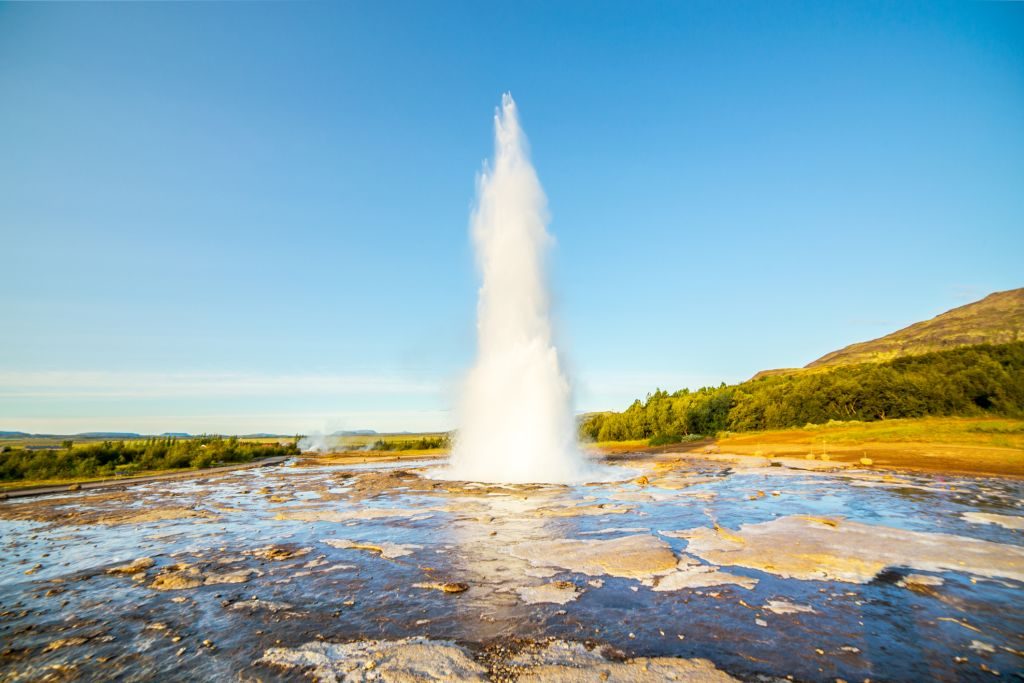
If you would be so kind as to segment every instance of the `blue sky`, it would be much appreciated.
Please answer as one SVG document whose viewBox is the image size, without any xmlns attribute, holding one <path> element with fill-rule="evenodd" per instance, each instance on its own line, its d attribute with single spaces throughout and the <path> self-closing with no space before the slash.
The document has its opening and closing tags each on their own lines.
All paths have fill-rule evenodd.
<svg viewBox="0 0 1024 683">
<path fill-rule="evenodd" d="M 369 428 L 411 430 L 454 427 L 449 410 L 459 378 L 472 362 L 476 276 L 467 234 L 476 174 L 492 147 L 492 116 L 503 90 L 515 95 L 549 201 L 557 244 L 550 258 L 558 331 L 581 410 L 620 408 L 651 390 L 741 380 L 764 368 L 802 365 L 831 350 L 885 333 L 993 292 L 1024 284 L 1024 3 L 613 3 L 232 2 L 228 3 L 0 3 L 0 429 L 65 432 L 90 430 L 276 432 Z"/>
</svg>

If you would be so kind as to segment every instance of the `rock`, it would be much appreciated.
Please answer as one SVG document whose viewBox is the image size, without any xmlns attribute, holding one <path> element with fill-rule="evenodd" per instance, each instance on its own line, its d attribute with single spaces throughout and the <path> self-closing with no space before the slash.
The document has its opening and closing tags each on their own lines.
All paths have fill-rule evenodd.
<svg viewBox="0 0 1024 683">
<path fill-rule="evenodd" d="M 245 569 L 223 572 L 204 572 L 197 567 L 185 564 L 176 564 L 168 567 L 154 578 L 149 587 L 155 590 L 180 590 L 196 588 L 202 585 L 230 584 L 246 582 L 253 576 L 259 573 L 253 569 Z"/>
<path fill-rule="evenodd" d="M 412 554 L 414 549 L 419 549 L 421 546 L 409 544 L 404 545 L 387 542 L 374 543 L 355 541 L 347 539 L 327 539 L 322 542 L 335 548 L 365 550 L 378 553 L 382 558 L 391 559 Z"/>
<path fill-rule="evenodd" d="M 1019 530 L 1024 530 L 1024 517 L 1020 516 L 1014 516 L 980 512 L 966 512 L 961 515 L 966 521 L 977 524 L 993 524 L 1001 526 L 1008 529 Z"/>
<path fill-rule="evenodd" d="M 169 590 L 179 590 L 195 588 L 203 585 L 204 580 L 198 569 L 185 565 L 172 565 L 168 570 L 156 576 L 149 586 L 151 589 L 164 591 Z"/>
<path fill-rule="evenodd" d="M 257 662 L 287 669 L 310 670 L 316 680 L 326 683 L 365 681 L 384 681 L 425 683 L 436 681 L 449 681 L 453 683 L 487 681 L 486 669 L 471 658 L 466 650 L 450 642 L 428 640 L 421 637 L 390 641 L 372 640 L 345 643 L 309 642 L 296 648 L 270 648 Z"/>
<path fill-rule="evenodd" d="M 422 582 L 413 584 L 413 587 L 437 590 L 446 593 L 452 594 L 465 592 L 469 587 L 468 583 L 458 582 Z"/>
<path fill-rule="evenodd" d="M 459 683 L 488 680 L 487 670 L 471 658 L 467 650 L 447 641 L 433 641 L 422 638 L 409 638 L 395 641 L 372 640 L 343 643 L 309 642 L 297 648 L 270 648 L 257 662 L 289 669 L 308 670 L 316 680 L 326 683 L 365 681 L 390 681 L 394 683 L 444 681 Z M 581 683 L 600 680 L 616 683 L 650 683 L 672 680 L 694 683 L 730 683 L 736 680 L 715 668 L 710 661 L 698 659 L 689 660 L 669 657 L 609 660 L 597 649 L 589 650 L 581 644 L 553 640 L 540 649 L 527 648 L 502 665 L 503 677 L 525 682 Z"/>
<path fill-rule="evenodd" d="M 160 521 L 187 519 L 219 519 L 217 515 L 204 511 L 190 508 L 174 506 L 147 510 L 143 512 L 120 511 L 98 518 L 95 522 L 99 524 L 112 525 L 132 525 Z"/>
<path fill-rule="evenodd" d="M 140 557 L 128 564 L 118 566 L 107 569 L 105 573 L 114 575 L 123 574 L 134 575 L 144 571 L 154 566 L 156 561 L 149 557 Z"/>
<path fill-rule="evenodd" d="M 411 518 L 415 517 L 424 519 L 430 517 L 430 513 L 436 510 L 432 508 L 411 509 L 407 508 L 367 508 L 355 510 L 342 511 L 326 509 L 294 510 L 284 511 L 276 514 L 274 519 L 292 521 L 322 521 L 338 523 L 355 520 L 368 520 L 384 518 Z"/>
<path fill-rule="evenodd" d="M 944 584 L 944 580 L 940 577 L 935 576 L 912 573 L 897 582 L 897 585 L 921 592 L 927 592 L 930 588 L 940 586 Z"/>
<path fill-rule="evenodd" d="M 536 566 L 556 567 L 593 576 L 607 575 L 639 579 L 648 578 L 669 573 L 676 568 L 677 560 L 669 545 L 664 541 L 648 534 L 638 534 L 605 540 L 560 539 L 529 542 L 514 545 L 509 551 L 513 556 L 527 561 Z"/>
<path fill-rule="evenodd" d="M 647 476 L 641 476 L 634 480 L 634 483 L 640 486 L 645 486 L 649 484 L 649 480 Z"/>
<path fill-rule="evenodd" d="M 741 576 L 722 571 L 716 566 L 696 564 L 684 558 L 678 564 L 676 570 L 661 577 L 643 581 L 647 585 L 652 586 L 652 590 L 656 592 L 666 592 L 689 588 L 711 587 L 729 584 L 736 585 L 749 590 L 755 588 L 759 579 Z"/>
<path fill-rule="evenodd" d="M 44 653 L 53 651 L 67 647 L 85 644 L 90 639 L 85 637 L 75 636 L 77 637 L 63 638 L 54 640 L 48 643 L 43 650 Z"/>
<path fill-rule="evenodd" d="M 249 581 L 254 575 L 258 575 L 257 571 L 253 569 L 241 569 L 233 571 L 216 573 L 208 573 L 204 574 L 203 581 L 204 585 L 229 584 L 241 583 Z"/>
<path fill-rule="evenodd" d="M 521 683 L 588 683 L 599 680 L 614 683 L 659 683 L 663 681 L 684 681 L 688 683 L 731 683 L 738 680 L 719 670 L 709 660 L 666 657 L 625 659 L 618 655 L 614 660 L 606 658 L 598 648 L 588 650 L 583 644 L 552 640 L 539 650 L 525 650 L 509 661 L 510 670 L 518 674 L 516 680 Z"/>
<path fill-rule="evenodd" d="M 234 610 L 264 610 L 272 612 L 278 612 L 293 609 L 292 605 L 288 603 L 262 600 L 255 597 L 251 599 L 232 603 L 227 608 Z"/>
<path fill-rule="evenodd" d="M 264 547 L 246 551 L 242 554 L 250 555 L 257 558 L 270 561 L 282 561 L 304 556 L 312 551 L 313 547 L 298 548 L 286 545 L 269 545 Z"/>
<path fill-rule="evenodd" d="M 32 575 L 40 571 L 43 567 L 42 563 L 37 563 L 23 573 L 26 575 Z"/>
<path fill-rule="evenodd" d="M 768 601 L 764 607 L 765 610 L 781 615 L 800 613 L 816 613 L 812 606 L 795 604 L 786 600 L 780 600 L 774 599 Z"/>
<path fill-rule="evenodd" d="M 545 603 L 564 604 L 577 599 L 582 590 L 575 584 L 568 581 L 557 581 L 537 586 L 521 587 L 516 590 L 523 602 L 530 604 L 541 604 Z"/>
<path fill-rule="evenodd" d="M 845 469 L 853 469 L 854 463 L 850 462 L 832 461 L 828 458 L 822 456 L 821 460 L 810 460 L 806 458 L 801 458 L 785 456 L 777 456 L 772 459 L 771 463 L 772 467 L 781 468 L 778 472 L 784 473 L 788 470 L 813 471 L 828 472 Z"/>
<path fill-rule="evenodd" d="M 530 566 L 523 570 L 523 575 L 538 578 L 550 578 L 560 573 L 560 569 L 549 567 L 534 567 Z"/>
<path fill-rule="evenodd" d="M 930 572 L 957 571 L 991 578 L 1000 577 L 1024 581 L 1024 547 L 997 543 L 944 533 L 918 532 L 854 522 L 812 518 L 796 515 L 754 524 L 744 524 L 734 533 L 723 529 L 699 528 L 680 533 L 689 541 L 687 551 L 709 562 L 753 568 L 787 578 L 830 580 L 865 583 L 871 580 L 883 569 L 890 566 L 907 567 Z"/>
<path fill-rule="evenodd" d="M 539 508 L 533 513 L 539 517 L 552 517 L 597 516 L 615 514 L 623 514 L 635 510 L 631 506 L 607 504 L 576 505 L 559 507 L 545 507 Z"/>
</svg>

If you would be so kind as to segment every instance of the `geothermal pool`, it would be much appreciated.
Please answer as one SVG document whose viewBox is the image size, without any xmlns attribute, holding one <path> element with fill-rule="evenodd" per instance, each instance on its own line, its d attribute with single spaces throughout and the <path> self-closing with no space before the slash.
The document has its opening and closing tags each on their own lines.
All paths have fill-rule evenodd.
<svg viewBox="0 0 1024 683">
<path fill-rule="evenodd" d="M 987 680 L 1020 676 L 1024 635 L 1024 482 L 1010 479 L 913 475 L 843 469 L 817 461 L 661 454 L 620 458 L 622 481 L 589 485 L 486 485 L 429 479 L 422 474 L 436 463 L 337 467 L 283 465 L 198 479 L 151 483 L 118 490 L 72 493 L 0 504 L 0 679 L 8 681 L 84 679 L 275 681 L 311 676 L 320 680 L 771 680 Z"/>
</svg>

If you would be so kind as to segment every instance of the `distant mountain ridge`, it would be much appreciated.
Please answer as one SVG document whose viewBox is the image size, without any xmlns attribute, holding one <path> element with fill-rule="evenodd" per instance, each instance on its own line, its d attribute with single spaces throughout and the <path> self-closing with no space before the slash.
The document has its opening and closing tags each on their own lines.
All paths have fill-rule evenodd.
<svg viewBox="0 0 1024 683">
<path fill-rule="evenodd" d="M 786 368 L 763 370 L 754 375 L 751 380 L 769 376 L 798 373 L 810 369 L 821 369 L 854 364 L 889 361 L 899 357 L 910 356 L 979 344 L 1005 344 L 1024 340 L 1024 287 L 1012 290 L 993 293 L 980 300 L 950 310 L 928 320 L 919 322 L 877 339 L 855 343 L 824 355 L 801 368 Z"/>
<path fill-rule="evenodd" d="M 0 431 L 0 438 L 33 438 L 70 437 L 90 438 L 129 439 L 143 438 L 141 434 L 132 432 L 84 432 L 73 434 L 62 435 L 54 434 L 30 433 L 19 431 Z"/>
<path fill-rule="evenodd" d="M 827 354 L 805 366 L 807 369 L 870 362 L 881 362 L 908 355 L 916 355 L 963 346 L 981 344 L 1001 344 L 1024 341 L 1024 288 L 992 293 L 980 300 L 948 311 L 928 320 L 916 323 L 878 339 L 853 344 Z"/>
<path fill-rule="evenodd" d="M 100 438 L 123 439 L 135 439 L 143 437 L 140 433 L 130 432 L 110 432 L 101 431 L 97 432 L 83 432 L 75 434 L 74 436 L 85 438 Z"/>
</svg>

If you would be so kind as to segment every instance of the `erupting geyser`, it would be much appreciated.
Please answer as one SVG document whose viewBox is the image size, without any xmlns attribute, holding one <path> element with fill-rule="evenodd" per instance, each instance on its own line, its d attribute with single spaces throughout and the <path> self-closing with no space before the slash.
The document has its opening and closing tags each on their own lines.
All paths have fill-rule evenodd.
<svg viewBox="0 0 1024 683">
<path fill-rule="evenodd" d="M 582 480 L 588 470 L 576 443 L 570 384 L 562 371 L 558 352 L 552 340 L 544 261 L 551 237 L 547 231 L 547 200 L 528 155 L 527 147 L 512 97 L 507 93 L 495 118 L 495 155 L 492 169 L 486 166 L 479 179 L 477 206 L 472 216 L 472 234 L 482 278 L 478 302 L 478 356 L 464 386 L 459 409 L 461 420 L 450 464 L 441 476 L 465 480 L 513 483 L 544 482 L 568 483 Z"/>
</svg>

